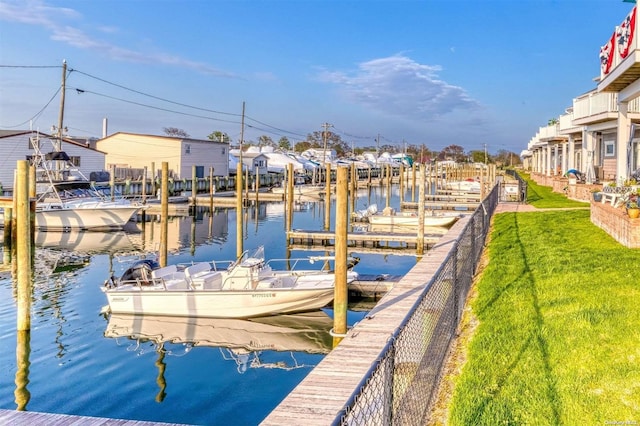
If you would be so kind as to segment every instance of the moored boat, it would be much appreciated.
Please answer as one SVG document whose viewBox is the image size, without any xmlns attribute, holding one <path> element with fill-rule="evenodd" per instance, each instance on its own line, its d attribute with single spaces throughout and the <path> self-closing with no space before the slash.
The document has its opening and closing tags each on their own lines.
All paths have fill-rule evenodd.
<svg viewBox="0 0 640 426">
<path fill-rule="evenodd" d="M 479 181 L 469 178 L 471 179 L 456 181 L 446 181 L 444 185 L 445 189 L 455 191 L 470 193 L 481 193 L 481 184 Z"/>
<path fill-rule="evenodd" d="M 332 301 L 334 296 L 335 273 L 331 271 L 310 269 L 296 269 L 297 260 L 290 260 L 295 266 L 288 270 L 274 270 L 264 257 L 264 250 L 261 246 L 251 255 L 247 252 L 226 268 L 219 268 L 216 263 L 202 262 L 187 266 L 183 269 L 174 264 L 159 269 L 151 260 L 142 261 L 128 270 L 118 279 L 111 277 L 105 284 L 103 291 L 107 297 L 109 310 L 113 313 L 228 318 L 249 318 L 277 314 L 286 314 L 314 310 L 324 307 Z M 347 284 L 358 277 L 356 272 L 347 271 Z"/>
<path fill-rule="evenodd" d="M 111 197 L 98 189 L 71 163 L 68 155 L 63 151 L 54 151 L 43 155 L 39 148 L 40 144 L 38 140 L 31 140 L 36 154 L 33 158 L 33 164 L 36 169 L 36 229 L 43 230 L 65 231 L 74 230 L 117 230 L 122 229 L 137 211 L 141 209 L 142 205 L 121 197 Z"/>
<path fill-rule="evenodd" d="M 370 224 L 375 225 L 411 226 L 416 227 L 419 225 L 419 218 L 417 213 L 409 213 L 396 212 L 396 213 L 387 215 L 383 214 L 376 214 L 367 217 Z M 424 226 L 431 227 L 445 227 L 453 224 L 460 216 L 460 214 L 453 214 L 449 215 L 433 213 L 426 213 L 424 217 Z"/>
</svg>

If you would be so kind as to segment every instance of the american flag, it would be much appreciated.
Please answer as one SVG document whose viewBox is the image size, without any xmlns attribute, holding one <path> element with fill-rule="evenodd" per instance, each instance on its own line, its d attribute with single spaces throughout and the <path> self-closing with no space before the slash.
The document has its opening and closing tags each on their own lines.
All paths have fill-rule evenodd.
<svg viewBox="0 0 640 426">
<path fill-rule="evenodd" d="M 618 28 L 617 32 L 618 42 L 618 52 L 621 58 L 626 58 L 629 53 L 630 47 L 633 41 L 635 29 L 635 21 L 636 7 L 634 7 L 630 13 Z"/>
<path fill-rule="evenodd" d="M 616 34 L 615 30 L 612 35 L 606 44 L 600 48 L 600 54 L 601 70 L 604 75 L 608 74 L 610 72 L 613 61 L 613 57 Z"/>
</svg>

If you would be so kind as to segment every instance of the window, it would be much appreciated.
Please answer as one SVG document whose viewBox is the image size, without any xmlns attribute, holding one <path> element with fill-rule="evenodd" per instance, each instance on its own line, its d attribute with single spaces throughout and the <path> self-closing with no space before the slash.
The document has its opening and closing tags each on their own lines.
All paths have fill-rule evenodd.
<svg viewBox="0 0 640 426">
<path fill-rule="evenodd" d="M 70 156 L 70 160 L 71 164 L 72 164 L 77 167 L 80 167 L 81 163 L 81 157 L 77 156 Z"/>
<path fill-rule="evenodd" d="M 225 148 L 222 148 L 222 155 L 225 155 Z"/>
<path fill-rule="evenodd" d="M 605 149 L 604 156 L 607 157 L 611 157 L 615 156 L 615 141 L 605 141 L 604 144 Z"/>
<path fill-rule="evenodd" d="M 185 144 L 185 154 L 190 154 L 191 152 L 191 148 L 190 144 Z"/>
</svg>

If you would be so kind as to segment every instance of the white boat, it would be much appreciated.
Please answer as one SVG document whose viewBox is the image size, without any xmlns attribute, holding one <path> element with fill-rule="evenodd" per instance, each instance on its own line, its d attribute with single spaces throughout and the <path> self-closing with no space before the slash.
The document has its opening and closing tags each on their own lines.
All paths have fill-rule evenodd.
<svg viewBox="0 0 640 426">
<path fill-rule="evenodd" d="M 226 269 L 219 268 L 216 262 L 200 262 L 180 269 L 176 264 L 157 269 L 152 261 L 144 260 L 133 266 L 118 279 L 110 277 L 103 288 L 108 301 L 108 308 L 112 313 L 229 318 L 247 318 L 278 314 L 285 314 L 319 309 L 330 303 L 334 296 L 335 275 L 332 271 L 312 269 L 296 269 L 301 259 L 287 259 L 292 266 L 287 270 L 273 270 L 269 262 L 265 262 L 263 246 L 250 255 L 246 252 L 236 261 L 231 263 Z M 358 274 L 352 271 L 347 272 L 347 284 L 356 279 Z"/>
<path fill-rule="evenodd" d="M 35 140 L 32 144 L 36 154 L 33 158 L 33 163 L 36 169 L 36 189 L 37 193 L 36 208 L 36 229 L 43 230 L 66 231 L 73 230 L 109 230 L 122 229 L 137 211 L 141 209 L 142 205 L 120 197 L 111 199 L 110 195 L 100 191 L 72 164 L 67 154 L 62 151 L 55 151 L 43 155 L 39 148 L 39 141 Z"/>
<path fill-rule="evenodd" d="M 369 217 L 369 223 L 373 225 L 413 226 L 417 227 L 419 223 L 418 220 L 418 214 L 410 213 L 397 213 L 392 215 L 377 214 Z M 459 214 L 452 216 L 442 216 L 437 214 L 431 215 L 427 213 L 424 217 L 424 226 L 440 226 L 440 227 L 452 225 L 460 216 Z"/>
<path fill-rule="evenodd" d="M 450 190 L 469 193 L 481 193 L 481 185 L 479 181 L 472 179 L 466 179 L 468 180 L 456 181 L 446 181 L 444 185 L 446 190 Z"/>
<path fill-rule="evenodd" d="M 384 209 L 382 213 L 378 213 L 377 205 L 372 204 L 365 210 L 357 211 L 351 214 L 355 221 L 368 221 L 371 225 L 378 226 L 396 226 L 417 227 L 419 224 L 418 212 L 396 212 L 395 209 L 388 207 Z M 460 213 L 456 213 L 438 212 L 431 210 L 425 213 L 424 222 L 424 227 L 446 227 L 453 224 L 460 216 Z"/>
</svg>

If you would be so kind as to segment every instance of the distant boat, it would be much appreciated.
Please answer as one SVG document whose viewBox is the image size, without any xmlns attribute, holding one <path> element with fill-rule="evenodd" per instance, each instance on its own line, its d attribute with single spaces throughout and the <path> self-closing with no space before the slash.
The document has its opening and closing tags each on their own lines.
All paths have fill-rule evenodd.
<svg viewBox="0 0 640 426">
<path fill-rule="evenodd" d="M 411 226 L 416 228 L 419 224 L 419 218 L 417 213 L 410 213 L 396 212 L 392 214 L 376 214 L 367 217 L 370 224 L 375 225 Z M 450 215 L 434 213 L 425 213 L 424 220 L 424 226 L 431 227 L 444 227 L 452 225 L 460 216 L 460 214 L 452 214 Z"/>
<path fill-rule="evenodd" d="M 249 318 L 277 314 L 286 314 L 320 309 L 330 303 L 334 296 L 335 273 L 327 270 L 296 269 L 300 259 L 288 260 L 294 266 L 287 270 L 273 270 L 264 257 L 264 250 L 262 246 L 251 254 L 245 252 L 238 260 L 233 262 L 225 269 L 218 268 L 216 263 L 203 262 L 194 264 L 180 270 L 176 264 L 160 268 L 150 260 L 141 261 L 128 270 L 119 278 L 111 277 L 105 284 L 103 291 L 107 297 L 109 310 L 113 313 L 230 318 Z M 347 285 L 359 276 L 351 270 L 347 272 Z"/>
<path fill-rule="evenodd" d="M 472 193 L 481 193 L 481 185 L 479 181 L 472 179 L 466 179 L 468 180 L 456 181 L 445 181 L 445 189 L 463 192 Z"/>
<path fill-rule="evenodd" d="M 294 180 L 293 191 L 294 195 L 301 196 L 312 196 L 319 197 L 325 193 L 326 189 L 326 185 L 320 184 L 307 184 L 305 178 L 301 176 L 297 176 Z M 271 192 L 275 194 L 286 194 L 287 190 L 287 180 L 283 181 L 281 186 L 276 186 L 271 188 Z"/>
<path fill-rule="evenodd" d="M 375 226 L 398 226 L 417 227 L 419 224 L 419 218 L 417 212 L 397 212 L 391 208 L 385 208 L 382 213 L 378 213 L 377 205 L 373 204 L 364 210 L 352 213 L 353 218 L 357 220 L 366 221 Z M 451 225 L 460 217 L 460 213 L 445 213 L 430 211 L 425 213 L 424 220 L 424 226 L 429 227 L 445 227 Z"/>
</svg>

